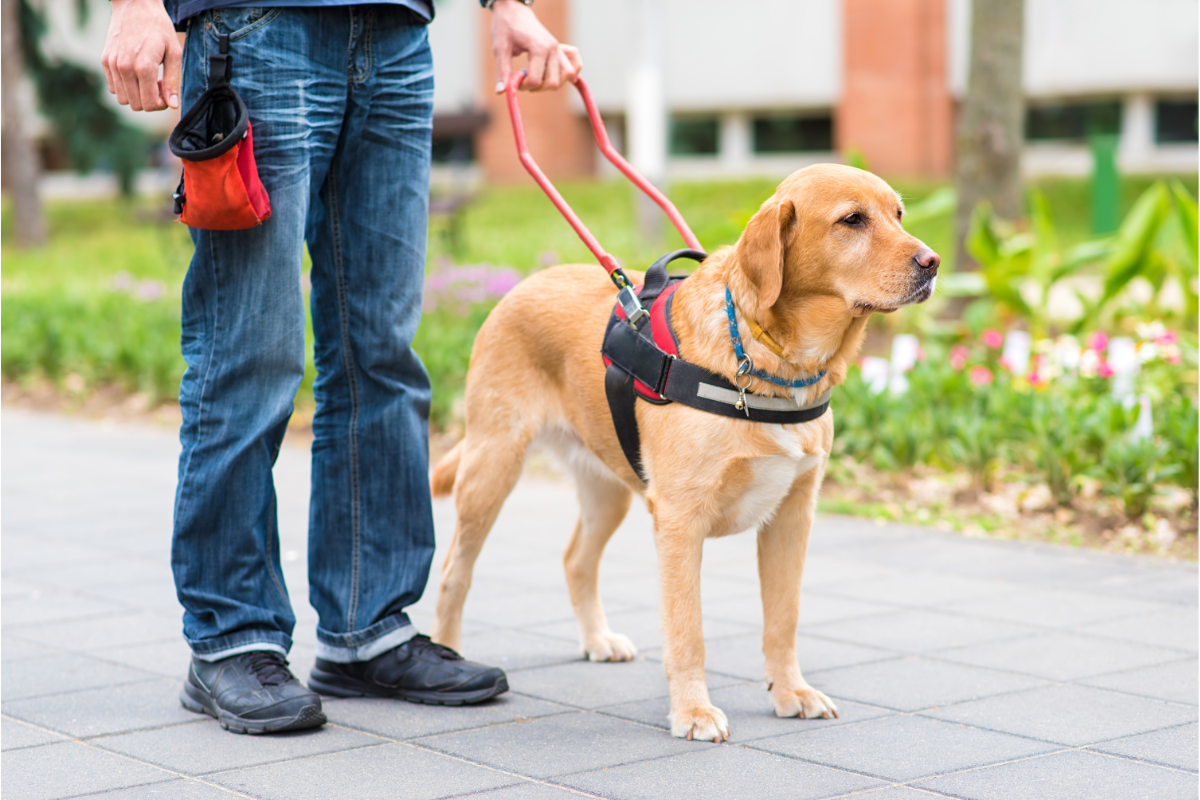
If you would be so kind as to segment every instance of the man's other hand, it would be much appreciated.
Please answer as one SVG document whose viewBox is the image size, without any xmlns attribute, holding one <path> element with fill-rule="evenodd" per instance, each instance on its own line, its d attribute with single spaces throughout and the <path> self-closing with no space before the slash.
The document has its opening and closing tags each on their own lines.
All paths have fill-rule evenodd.
<svg viewBox="0 0 1200 800">
<path fill-rule="evenodd" d="M 169 107 L 177 110 L 180 105 L 181 64 L 182 48 L 171 21 L 161 0 L 112 0 L 112 15 L 101 61 L 109 91 L 117 96 L 118 102 L 137 111 L 156 111 Z M 163 66 L 163 78 L 159 79 L 159 67 Z"/>
<path fill-rule="evenodd" d="M 531 8 L 516 0 L 497 0 L 492 6 L 491 36 L 498 77 L 496 93 L 502 93 L 512 70 L 512 58 L 523 53 L 528 53 L 527 75 L 521 85 L 521 90 L 538 91 L 544 89 L 556 89 L 566 83 L 573 83 L 583 66 L 577 48 L 559 43 L 537 18 Z"/>
</svg>

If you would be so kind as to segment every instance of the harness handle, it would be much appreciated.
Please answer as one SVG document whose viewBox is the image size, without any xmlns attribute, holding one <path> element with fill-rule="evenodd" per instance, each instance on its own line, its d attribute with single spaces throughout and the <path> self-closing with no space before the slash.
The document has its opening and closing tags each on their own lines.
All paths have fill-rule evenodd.
<svg viewBox="0 0 1200 800">
<path fill-rule="evenodd" d="M 616 260 L 606 252 L 595 237 L 574 212 L 532 158 L 527 145 L 518 100 L 518 89 L 526 76 L 526 69 L 511 74 L 506 84 L 506 96 L 519 158 L 525 168 L 608 273 L 619 289 L 628 286 L 629 282 Z M 701 244 L 671 201 L 632 167 L 611 144 L 599 112 L 585 81 L 580 76 L 574 82 L 584 104 L 599 149 L 611 163 L 661 207 L 690 249 L 703 251 Z"/>
</svg>

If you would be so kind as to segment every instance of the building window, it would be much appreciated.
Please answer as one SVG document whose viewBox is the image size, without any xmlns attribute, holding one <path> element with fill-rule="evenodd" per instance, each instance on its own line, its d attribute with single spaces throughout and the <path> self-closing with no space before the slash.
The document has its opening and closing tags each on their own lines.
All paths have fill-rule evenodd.
<svg viewBox="0 0 1200 800">
<path fill-rule="evenodd" d="M 719 148 L 719 121 L 715 118 L 672 118 L 670 122 L 669 139 L 669 151 L 672 156 L 717 155 Z"/>
<path fill-rule="evenodd" d="M 1025 136 L 1028 141 L 1084 141 L 1092 134 L 1119 134 L 1121 126 L 1121 101 L 1047 103 L 1030 106 L 1026 112 Z"/>
<path fill-rule="evenodd" d="M 753 148 L 755 153 L 764 154 L 818 151 L 825 152 L 833 150 L 832 118 L 828 116 L 773 115 L 754 118 L 753 123 Z"/>
<path fill-rule="evenodd" d="M 1196 100 L 1157 100 L 1155 111 L 1155 142 L 1163 143 L 1198 142 L 1198 104 Z"/>
</svg>

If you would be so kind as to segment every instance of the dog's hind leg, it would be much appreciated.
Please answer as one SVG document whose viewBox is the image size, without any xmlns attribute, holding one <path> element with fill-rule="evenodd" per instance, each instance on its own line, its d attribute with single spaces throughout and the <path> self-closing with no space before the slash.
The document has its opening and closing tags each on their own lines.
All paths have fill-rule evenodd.
<svg viewBox="0 0 1200 800">
<path fill-rule="evenodd" d="M 457 515 L 456 530 L 444 563 L 431 636 L 434 641 L 457 650 L 461 649 L 461 627 L 463 608 L 472 578 L 473 567 L 484 543 L 505 501 L 521 475 L 528 438 L 476 439 L 469 436 L 463 443 L 454 483 Z"/>
<path fill-rule="evenodd" d="M 781 717 L 828 718 L 839 716 L 835 704 L 825 695 L 808 684 L 801 674 L 796 654 L 796 632 L 799 618 L 801 581 L 823 467 L 820 463 L 798 478 L 773 518 L 758 529 L 758 562 L 764 621 L 763 647 L 768 688 L 776 714 Z"/>
<path fill-rule="evenodd" d="M 632 494 L 630 489 L 614 479 L 607 479 L 591 473 L 583 474 L 576 473 L 576 483 L 580 506 L 580 515 L 564 557 L 564 567 L 571 600 L 579 625 L 583 650 L 591 661 L 630 661 L 636 656 L 636 648 L 626 636 L 611 631 L 599 595 L 599 565 L 605 546 L 624 518 L 630 506 Z"/>
</svg>

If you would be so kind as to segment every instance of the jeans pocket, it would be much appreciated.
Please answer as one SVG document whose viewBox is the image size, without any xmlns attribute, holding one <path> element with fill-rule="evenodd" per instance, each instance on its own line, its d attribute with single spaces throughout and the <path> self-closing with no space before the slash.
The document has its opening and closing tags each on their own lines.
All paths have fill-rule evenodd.
<svg viewBox="0 0 1200 800">
<path fill-rule="evenodd" d="M 213 33 L 217 35 L 224 33 L 229 35 L 231 42 L 263 28 L 277 18 L 282 11 L 282 7 L 231 7 L 212 10 L 213 20 Z"/>
</svg>

